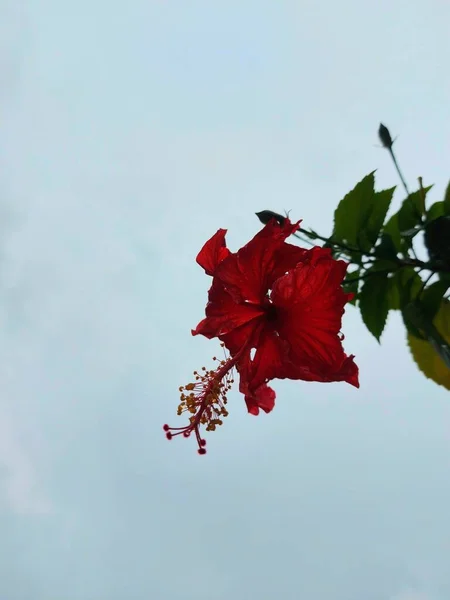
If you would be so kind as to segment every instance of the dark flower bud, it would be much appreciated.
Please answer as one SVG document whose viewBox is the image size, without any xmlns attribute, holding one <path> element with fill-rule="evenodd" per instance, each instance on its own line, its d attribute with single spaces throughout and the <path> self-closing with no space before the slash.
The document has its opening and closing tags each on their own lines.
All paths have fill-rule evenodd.
<svg viewBox="0 0 450 600">
<path fill-rule="evenodd" d="M 275 219 L 281 226 L 285 224 L 284 223 L 286 219 L 287 218 L 279 214 L 269 210 L 264 210 L 259 212 L 255 213 L 261 222 L 265 225 L 271 221 L 273 219 Z"/>
<path fill-rule="evenodd" d="M 389 131 L 387 127 L 380 123 L 379 129 L 378 132 L 379 137 L 382 144 L 385 148 L 390 149 L 392 148 L 393 142 Z"/>
</svg>

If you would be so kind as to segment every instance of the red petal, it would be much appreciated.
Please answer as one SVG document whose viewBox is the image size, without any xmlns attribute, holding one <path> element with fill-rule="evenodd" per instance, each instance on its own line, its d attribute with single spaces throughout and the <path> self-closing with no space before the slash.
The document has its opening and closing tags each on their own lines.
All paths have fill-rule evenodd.
<svg viewBox="0 0 450 600">
<path fill-rule="evenodd" d="M 274 267 L 268 275 L 267 285 L 268 283 L 268 289 L 271 289 L 274 282 L 279 278 L 295 267 L 298 263 L 302 261 L 309 251 L 306 249 L 288 243 L 284 243 L 277 251 L 275 256 Z"/>
<path fill-rule="evenodd" d="M 240 369 L 241 377 L 245 378 L 248 388 L 251 393 L 264 383 L 276 378 L 284 378 L 286 363 L 289 359 L 290 346 L 286 341 L 282 339 L 274 329 L 267 324 L 263 329 L 256 345 L 256 353 L 251 361 L 249 354 L 245 365 Z"/>
<path fill-rule="evenodd" d="M 349 296 L 343 292 L 341 285 L 346 272 L 347 264 L 333 259 L 327 249 L 315 248 L 307 252 L 310 254 L 290 272 L 276 281 L 272 290 L 272 300 L 277 309 L 277 328 L 281 337 L 288 341 L 290 345 L 289 359 L 284 366 L 284 377 L 314 381 L 346 381 L 358 387 L 358 368 L 353 362 L 353 357 L 348 357 L 344 352 L 339 335 L 344 306 Z"/>
<path fill-rule="evenodd" d="M 238 353 L 242 349 L 244 345 L 248 345 L 248 354 L 250 353 L 250 349 L 255 346 L 258 346 L 258 342 L 260 334 L 264 326 L 264 322 L 263 315 L 261 315 L 256 318 L 238 327 L 226 334 L 221 336 L 220 339 L 224 342 L 226 347 L 232 356 Z"/>
<path fill-rule="evenodd" d="M 259 386 L 252 395 L 246 395 L 245 400 L 247 407 L 249 413 L 257 416 L 259 413 L 259 409 L 262 409 L 266 414 L 272 411 L 274 407 L 276 395 L 274 390 L 265 384 Z"/>
<path fill-rule="evenodd" d="M 270 412 L 274 408 L 275 392 L 266 385 L 268 380 L 278 377 L 283 370 L 283 362 L 287 348 L 286 344 L 276 335 L 274 331 L 270 330 L 261 323 L 259 339 L 249 345 L 244 354 L 238 361 L 237 368 L 240 378 L 239 390 L 244 394 L 248 410 L 251 414 L 258 415 L 260 408 L 266 412 Z M 252 346 L 256 347 L 255 357 L 251 360 L 251 353 Z"/>
<path fill-rule="evenodd" d="M 236 302 L 248 302 L 258 304 L 262 301 L 273 282 L 272 274 L 277 263 L 277 254 L 284 244 L 285 239 L 298 229 L 298 224 L 292 224 L 287 218 L 283 226 L 278 225 L 273 219 L 247 244 L 236 253 L 232 254 L 217 267 L 216 275 L 224 284 Z M 282 255 L 283 263 L 288 263 L 288 251 L 284 250 Z M 300 255 L 299 249 L 291 245 L 291 252 L 295 253 L 296 257 Z"/>
<path fill-rule="evenodd" d="M 214 275 L 216 268 L 231 252 L 226 247 L 225 237 L 227 230 L 223 229 L 219 229 L 204 245 L 197 256 L 196 261 L 205 271 L 209 275 Z"/>
<path fill-rule="evenodd" d="M 247 304 L 236 304 L 221 282 L 215 277 L 213 283 L 209 291 L 209 301 L 206 307 L 206 318 L 199 323 L 196 329 L 192 331 L 193 335 L 201 334 L 210 339 L 216 337 L 220 337 L 225 336 L 236 329 L 262 316 L 265 313 L 258 307 Z M 255 325 L 252 324 L 243 341 L 248 340 L 249 333 L 254 329 Z M 241 345 L 236 351 L 242 347 L 242 343 Z"/>
</svg>

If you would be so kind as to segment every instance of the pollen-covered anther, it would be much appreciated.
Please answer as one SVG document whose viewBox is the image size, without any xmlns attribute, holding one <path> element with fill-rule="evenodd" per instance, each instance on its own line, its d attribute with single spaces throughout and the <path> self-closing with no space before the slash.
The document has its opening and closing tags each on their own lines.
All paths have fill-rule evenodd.
<svg viewBox="0 0 450 600">
<path fill-rule="evenodd" d="M 232 373 L 235 359 L 230 358 L 226 360 L 217 360 L 218 364 L 216 370 L 208 370 L 202 366 L 201 373 L 194 371 L 195 381 L 179 387 L 180 395 L 180 402 L 177 409 L 177 414 L 189 413 L 189 424 L 184 427 L 176 428 L 165 425 L 164 430 L 168 439 L 181 434 L 188 438 L 193 431 L 196 436 L 200 454 L 205 454 L 206 440 L 201 438 L 199 429 L 201 425 L 208 431 L 212 431 L 223 424 L 223 419 L 229 415 L 225 406 L 227 402 L 226 395 L 231 388 L 233 382 Z"/>
</svg>

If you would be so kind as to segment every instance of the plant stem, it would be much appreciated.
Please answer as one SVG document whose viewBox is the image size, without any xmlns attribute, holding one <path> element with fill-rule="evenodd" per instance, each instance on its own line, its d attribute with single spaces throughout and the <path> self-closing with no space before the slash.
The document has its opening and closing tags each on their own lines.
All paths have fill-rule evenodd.
<svg viewBox="0 0 450 600">
<path fill-rule="evenodd" d="M 333 241 L 329 238 L 320 235 L 315 232 L 311 232 L 300 228 L 298 231 L 304 233 L 309 238 L 317 239 L 323 241 L 331 246 L 344 251 L 348 254 L 350 254 L 350 260 L 352 263 L 351 254 L 356 253 L 373 261 L 380 259 L 377 255 L 372 252 L 367 252 L 357 248 L 352 247 L 342 243 Z M 390 259 L 401 267 L 407 266 L 416 267 L 434 272 L 438 272 L 445 271 L 445 269 L 440 268 L 433 263 L 428 263 L 420 260 L 416 257 L 412 258 L 406 258 L 402 259 L 397 257 Z"/>
<path fill-rule="evenodd" d="M 354 278 L 346 279 L 344 280 L 344 284 L 347 284 L 366 279 L 373 275 L 384 274 L 388 274 L 392 272 L 391 270 L 382 270 L 378 271 L 368 271 L 362 275 Z"/>
<path fill-rule="evenodd" d="M 400 179 L 408 197 L 410 194 L 408 187 L 403 176 L 396 159 L 392 146 L 391 146 L 387 148 L 391 156 Z"/>
<path fill-rule="evenodd" d="M 419 299 L 419 298 L 423 292 L 429 280 L 433 277 L 434 273 L 435 272 L 431 272 L 429 276 L 423 282 L 420 289 L 419 290 L 416 295 L 415 300 Z"/>
<path fill-rule="evenodd" d="M 339 242 L 335 242 L 330 239 L 332 238 L 327 238 L 318 234 L 315 232 L 310 232 L 301 228 L 297 231 L 304 233 L 309 237 L 315 238 L 344 250 L 350 253 L 356 253 L 367 256 L 376 256 L 370 252 L 365 252 L 360 249 L 349 246 Z"/>
</svg>

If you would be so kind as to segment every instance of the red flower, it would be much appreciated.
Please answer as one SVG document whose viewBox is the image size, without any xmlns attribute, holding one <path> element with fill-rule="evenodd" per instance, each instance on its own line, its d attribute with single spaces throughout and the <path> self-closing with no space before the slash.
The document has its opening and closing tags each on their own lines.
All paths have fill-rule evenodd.
<svg viewBox="0 0 450 600">
<path fill-rule="evenodd" d="M 196 384 L 188 384 L 182 391 L 179 413 L 187 409 L 192 415 L 189 426 L 178 429 L 165 427 L 168 437 L 181 433 L 187 436 L 195 430 L 201 454 L 206 443 L 199 435 L 199 424 L 206 424 L 209 429 L 221 424 L 220 416 L 226 416 L 226 392 L 229 388 L 231 379 L 223 381 L 235 366 L 240 376 L 240 391 L 244 394 L 248 411 L 257 416 L 260 408 L 267 413 L 274 409 L 275 393 L 267 384 L 271 379 L 297 379 L 322 382 L 346 381 L 359 388 L 358 369 L 351 356 L 346 355 L 342 347 L 340 330 L 344 306 L 353 296 L 343 292 L 341 285 L 346 273 L 347 263 L 332 258 L 330 249 L 315 247 L 308 250 L 286 243 L 285 239 L 300 227 L 286 219 L 282 227 L 273 219 L 245 246 L 236 253 L 230 253 L 225 244 L 226 230 L 221 229 L 204 245 L 196 260 L 213 279 L 206 311 L 206 316 L 192 333 L 220 339 L 230 353 L 230 359 L 221 362 L 218 369 L 199 376 Z"/>
</svg>

